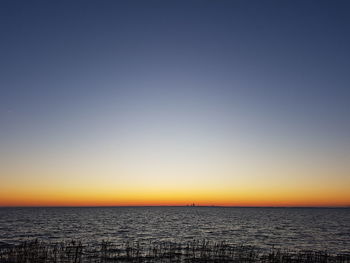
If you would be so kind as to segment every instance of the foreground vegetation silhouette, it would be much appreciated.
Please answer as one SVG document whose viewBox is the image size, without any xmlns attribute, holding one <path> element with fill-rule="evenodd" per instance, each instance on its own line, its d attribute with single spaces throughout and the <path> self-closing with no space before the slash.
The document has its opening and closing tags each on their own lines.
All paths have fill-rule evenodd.
<svg viewBox="0 0 350 263">
<path fill-rule="evenodd" d="M 265 262 L 270 263 L 316 262 L 350 262 L 350 254 L 331 254 L 326 252 L 316 251 L 300 251 L 296 252 L 276 249 L 273 248 L 268 251 L 249 246 L 236 246 L 230 245 L 224 242 L 217 243 L 204 240 L 200 241 L 196 240 L 183 244 L 175 243 L 151 243 L 147 245 L 142 245 L 138 243 L 127 242 L 123 244 L 115 244 L 111 242 L 104 241 L 98 246 L 93 246 L 85 245 L 80 241 L 73 241 L 57 243 L 48 243 L 37 240 L 32 241 L 27 241 L 15 246 L 0 248 L 0 263 L 78 263 L 137 262 L 224 262 Z"/>
</svg>

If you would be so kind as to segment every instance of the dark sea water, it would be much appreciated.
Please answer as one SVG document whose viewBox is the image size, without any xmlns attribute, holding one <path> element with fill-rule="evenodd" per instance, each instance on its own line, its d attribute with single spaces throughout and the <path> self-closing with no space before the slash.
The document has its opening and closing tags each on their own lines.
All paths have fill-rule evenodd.
<svg viewBox="0 0 350 263">
<path fill-rule="evenodd" d="M 226 241 L 233 244 L 253 245 L 262 248 L 280 247 L 284 249 L 301 250 L 307 249 L 318 250 L 325 250 L 336 253 L 350 252 L 350 208 L 235 208 L 213 207 L 104 207 L 90 208 L 0 208 L 0 247 L 15 244 L 21 241 L 36 238 L 53 242 L 72 239 L 80 239 L 93 245 L 103 240 L 108 240 L 116 242 L 134 241 L 147 242 L 161 242 L 165 241 L 184 242 L 196 239 L 207 239 L 211 241 Z"/>
</svg>

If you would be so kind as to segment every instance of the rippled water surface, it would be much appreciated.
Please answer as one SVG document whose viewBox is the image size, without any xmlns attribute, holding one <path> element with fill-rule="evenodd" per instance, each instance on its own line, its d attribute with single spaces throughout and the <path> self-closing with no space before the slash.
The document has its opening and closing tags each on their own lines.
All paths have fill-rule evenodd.
<svg viewBox="0 0 350 263">
<path fill-rule="evenodd" d="M 0 245 L 13 244 L 29 238 L 38 238 L 46 240 L 57 241 L 71 239 L 81 239 L 92 244 L 97 243 L 102 240 L 121 242 L 136 240 L 143 242 L 173 241 L 178 242 L 184 242 L 194 239 L 206 239 L 214 241 L 225 241 L 235 244 L 247 244 L 265 248 L 278 247 L 290 249 L 317 249 L 335 252 L 350 252 L 350 209 L 344 208 L 240 208 L 202 207 L 118 207 L 104 208 L 0 208 Z"/>
</svg>

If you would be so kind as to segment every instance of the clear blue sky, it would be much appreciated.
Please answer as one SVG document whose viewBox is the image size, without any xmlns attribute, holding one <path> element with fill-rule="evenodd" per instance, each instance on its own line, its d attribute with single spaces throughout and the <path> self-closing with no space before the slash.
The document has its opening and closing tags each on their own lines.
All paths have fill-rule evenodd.
<svg viewBox="0 0 350 263">
<path fill-rule="evenodd" d="M 42 181 L 44 187 L 59 192 L 68 187 L 63 181 L 72 180 L 73 186 L 88 182 L 82 192 L 91 190 L 96 181 L 102 180 L 101 189 L 110 182 L 130 193 L 134 190 L 132 182 L 139 181 L 138 189 L 146 195 L 158 188 L 167 189 L 177 195 L 176 189 L 181 189 L 183 196 L 189 191 L 210 192 L 211 185 L 218 191 L 228 191 L 256 183 L 257 191 L 267 191 L 271 188 L 293 186 L 290 191 L 296 191 L 307 182 L 322 182 L 315 195 L 319 195 L 331 184 L 330 195 L 349 185 L 350 141 L 350 1 L 114 1 L 5 1 L 0 1 L 0 154 L 2 165 L 0 176 L 11 193 L 20 192 L 27 198 L 34 194 L 23 190 L 27 186 Z M 237 197 L 228 195 L 217 201 L 235 204 L 236 197 L 244 204 L 244 193 Z M 211 197 L 206 199 L 199 194 L 192 199 L 207 202 Z M 344 192 L 340 199 L 349 203 L 350 197 Z M 176 184 L 191 178 L 188 185 Z M 118 200 L 111 194 L 106 200 Z M 155 186 L 148 181 L 159 181 Z M 203 178 L 203 185 L 197 184 Z M 310 199 L 310 203 L 319 201 Z"/>
</svg>

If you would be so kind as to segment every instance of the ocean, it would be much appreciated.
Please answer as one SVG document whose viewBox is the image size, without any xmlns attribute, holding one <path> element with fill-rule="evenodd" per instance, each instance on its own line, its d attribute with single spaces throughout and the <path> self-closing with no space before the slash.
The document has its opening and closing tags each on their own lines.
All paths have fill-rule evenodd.
<svg viewBox="0 0 350 263">
<path fill-rule="evenodd" d="M 36 208 L 0 208 L 0 246 L 10 246 L 26 240 L 38 239 L 51 242 L 72 240 L 80 240 L 91 245 L 98 244 L 103 240 L 115 242 L 138 241 L 142 243 L 159 242 L 171 242 L 184 243 L 195 239 L 200 240 L 204 239 L 214 242 L 224 241 L 234 245 L 251 245 L 263 249 L 279 248 L 291 250 L 325 250 L 334 253 L 350 252 L 350 208 L 248 208 L 226 207 L 71 207 L 40 207 Z"/>
</svg>

